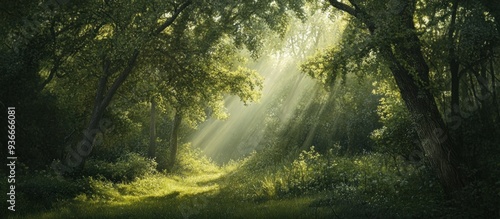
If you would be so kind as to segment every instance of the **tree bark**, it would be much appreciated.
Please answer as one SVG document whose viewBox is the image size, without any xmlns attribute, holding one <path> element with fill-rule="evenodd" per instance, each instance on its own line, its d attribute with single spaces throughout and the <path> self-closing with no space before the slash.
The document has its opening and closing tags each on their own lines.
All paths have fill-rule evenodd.
<svg viewBox="0 0 500 219">
<path fill-rule="evenodd" d="M 451 105 L 452 115 L 454 116 L 459 113 L 459 63 L 456 56 L 455 51 L 455 47 L 454 40 L 456 17 L 458 6 L 458 0 L 454 0 L 452 8 L 452 12 L 450 24 L 448 31 L 448 44 L 449 48 L 448 52 L 449 60 L 448 59 L 451 75 L 451 83 L 452 81 L 451 90 Z"/>
<path fill-rule="evenodd" d="M 182 118 L 181 112 L 177 111 L 174 117 L 174 120 L 172 125 L 172 129 L 170 141 L 170 153 L 169 160 L 167 166 L 167 170 L 171 172 L 176 162 L 177 153 L 178 149 L 178 130 L 180 126 Z"/>
<path fill-rule="evenodd" d="M 150 132 L 150 143 L 148 151 L 148 157 L 152 159 L 156 157 L 156 147 L 157 149 L 156 142 L 156 102 L 153 95 L 153 97 L 151 97 L 151 110 Z"/>
<path fill-rule="evenodd" d="M 393 64 L 390 68 L 400 91 L 403 99 L 415 122 L 418 135 L 422 142 L 422 146 L 431 165 L 435 170 L 439 179 L 447 194 L 451 194 L 462 189 L 465 184 L 465 180 L 460 170 L 460 160 L 456 151 L 456 147 L 449 137 L 448 130 L 443 121 L 432 94 L 428 88 L 429 84 L 429 70 L 420 48 L 420 41 L 413 30 L 404 40 L 406 46 L 396 46 L 395 53 L 385 52 Z M 395 56 L 403 57 L 404 62 L 413 64 L 410 69 L 404 67 Z M 409 28 L 414 30 L 413 23 Z M 411 75 L 414 70 L 417 75 Z"/>
<path fill-rule="evenodd" d="M 465 179 L 460 170 L 460 160 L 456 150 L 456 146 L 449 137 L 448 129 L 443 120 L 435 102 L 434 97 L 429 89 L 429 68 L 422 54 L 420 41 L 417 36 L 413 21 L 413 16 L 408 16 L 403 20 L 405 29 L 408 30 L 403 39 L 400 39 L 402 43 L 395 45 L 394 50 L 390 50 L 388 46 L 381 48 L 386 60 L 390 61 L 390 69 L 395 79 L 403 99 L 416 125 L 417 133 L 422 143 L 422 146 L 431 165 L 435 170 L 437 175 L 447 194 L 451 194 L 462 189 L 465 185 Z"/>
</svg>

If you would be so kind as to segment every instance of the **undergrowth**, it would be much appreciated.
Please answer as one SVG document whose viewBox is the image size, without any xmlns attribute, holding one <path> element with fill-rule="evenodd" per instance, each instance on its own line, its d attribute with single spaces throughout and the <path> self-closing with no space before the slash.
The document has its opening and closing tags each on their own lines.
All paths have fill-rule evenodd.
<svg viewBox="0 0 500 219">
<path fill-rule="evenodd" d="M 189 218 L 215 218 L 219 217 L 260 218 L 316 218 L 321 217 L 356 218 L 393 218 L 478 217 L 495 214 L 498 208 L 494 205 L 499 201 L 489 200 L 500 195 L 498 188 L 479 184 L 471 186 L 463 194 L 472 194 L 476 197 L 465 197 L 461 200 L 446 201 L 441 188 L 426 165 L 410 163 L 400 158 L 374 153 L 369 153 L 352 157 L 340 156 L 332 150 L 322 153 L 317 152 L 314 147 L 288 156 L 278 161 L 268 158 L 277 154 L 254 154 L 244 159 L 230 162 L 220 167 L 187 144 L 180 147 L 178 165 L 173 173 L 155 171 L 155 161 L 144 158 L 136 153 L 123 156 L 113 163 L 101 161 L 92 161 L 87 176 L 76 179 L 67 179 L 58 177 L 49 171 L 41 171 L 31 175 L 29 179 L 19 184 L 19 191 L 22 191 L 19 218 L 65 218 L 69 217 L 86 218 Z"/>
<path fill-rule="evenodd" d="M 314 196 L 320 194 L 321 198 L 330 201 L 322 207 L 335 205 L 343 206 L 344 217 L 350 217 L 349 212 L 355 212 L 364 211 L 366 217 L 381 217 L 385 216 L 400 217 L 426 217 L 438 215 L 439 202 L 443 200 L 442 191 L 424 164 L 417 166 L 406 163 L 402 160 L 389 157 L 379 154 L 367 154 L 354 157 L 344 157 L 336 155 L 332 149 L 324 154 L 319 154 L 312 146 L 309 150 L 300 152 L 298 156 L 292 161 L 284 164 L 280 167 L 270 166 L 266 168 L 261 168 L 254 166 L 246 166 L 246 170 L 228 181 L 247 182 L 247 186 L 232 186 L 234 190 L 242 191 L 241 197 L 259 202 L 260 201 L 288 199 L 304 196 Z M 245 176 L 254 176 L 250 178 Z"/>
</svg>

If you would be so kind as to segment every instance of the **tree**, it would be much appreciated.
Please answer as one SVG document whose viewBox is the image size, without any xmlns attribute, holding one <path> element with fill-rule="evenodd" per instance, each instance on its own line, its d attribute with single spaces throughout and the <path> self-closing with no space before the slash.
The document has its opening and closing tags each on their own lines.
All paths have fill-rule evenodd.
<svg viewBox="0 0 500 219">
<path fill-rule="evenodd" d="M 485 8 L 480 4 L 474 1 L 429 1 L 424 4 L 420 3 L 423 7 L 419 7 L 415 16 L 418 28 L 421 32 L 420 37 L 426 59 L 430 67 L 430 74 L 433 79 L 433 92 L 449 127 L 452 138 L 456 139 L 456 147 L 461 159 L 469 164 L 473 163 L 474 146 L 469 143 L 464 143 L 465 134 L 470 128 L 466 127 L 468 118 L 471 114 L 472 104 L 477 102 L 480 111 L 483 125 L 491 127 L 490 122 L 495 120 L 496 114 L 493 110 L 495 109 L 494 92 L 483 92 L 475 97 L 466 93 L 472 87 L 478 86 L 482 90 L 495 91 L 489 83 L 494 83 L 490 63 L 494 60 L 497 48 L 498 36 L 492 16 L 485 12 Z"/>
<path fill-rule="evenodd" d="M 500 35 L 500 22 L 498 22 L 498 21 L 500 17 L 500 6 L 497 1 L 491 0 L 481 0 L 482 5 L 486 8 L 489 13 L 494 17 L 496 21 L 495 23 L 497 27 L 498 28 L 496 28 Z"/>
<path fill-rule="evenodd" d="M 351 22 L 356 23 L 360 31 L 366 31 L 365 41 L 354 45 L 364 44 L 368 46 L 361 50 L 365 56 L 375 53 L 378 59 L 383 61 L 392 74 L 399 89 L 402 97 L 416 127 L 417 133 L 421 141 L 424 151 L 442 184 L 446 192 L 450 194 L 463 188 L 466 180 L 461 170 L 461 163 L 458 157 L 453 140 L 449 137 L 448 128 L 442 118 L 435 101 L 431 88 L 431 83 L 429 75 L 429 68 L 422 50 L 422 45 L 415 26 L 414 17 L 417 6 L 417 1 L 390 1 L 386 2 L 366 1 L 356 1 L 352 0 L 347 2 L 330 0 L 329 4 L 335 8 L 351 15 Z"/>
<path fill-rule="evenodd" d="M 76 147 L 70 148 L 68 153 L 65 158 L 63 166 L 53 167 L 59 170 L 70 171 L 73 167 L 78 167 L 82 168 L 86 157 L 90 154 L 96 137 L 102 131 L 99 126 L 104 113 L 118 89 L 132 72 L 138 59 L 142 43 L 152 42 L 151 35 L 158 35 L 174 22 L 181 12 L 185 10 L 192 2 L 188 0 L 174 5 L 169 17 L 165 18 L 158 27 L 150 27 L 145 30 L 142 26 L 145 23 L 154 22 L 156 15 L 147 12 L 155 11 L 155 2 L 151 2 L 147 3 L 141 2 L 130 3 L 130 5 L 118 5 L 117 3 L 107 2 L 97 10 L 104 19 L 100 22 L 104 23 L 98 28 L 100 32 L 100 36 L 94 46 L 104 46 L 105 50 L 101 57 L 102 61 L 102 72 L 98 84 L 94 102 L 94 105 L 89 123 L 84 132 L 83 140 L 78 143 Z M 124 29 L 129 25 L 134 25 L 128 30 Z M 130 39 L 135 39 L 131 44 Z M 149 15 L 149 17 L 143 16 L 143 14 Z M 109 79 L 113 79 L 110 84 Z M 132 23 L 128 23 L 131 19 Z"/>
<path fill-rule="evenodd" d="M 229 95 L 235 95 L 240 97 L 243 102 L 255 101 L 259 97 L 258 92 L 262 85 L 261 79 L 257 72 L 237 66 L 243 61 L 239 56 L 239 51 L 228 38 L 215 42 L 209 47 L 203 48 L 198 44 L 210 42 L 209 36 L 205 33 L 195 32 L 197 28 L 193 29 L 182 27 L 182 23 L 189 18 L 183 17 L 175 27 L 173 31 L 177 30 L 182 37 L 169 38 L 161 47 L 156 48 L 163 56 L 151 57 L 150 63 L 162 63 L 154 66 L 159 76 L 158 84 L 153 89 L 159 99 L 158 106 L 173 119 L 170 137 L 170 154 L 166 168 L 171 170 L 175 162 L 177 149 L 178 131 L 182 121 L 193 128 L 210 116 L 223 119 L 227 116 L 224 109 L 224 96 Z M 146 86 L 146 93 L 152 91 Z M 172 53 L 166 51 L 176 51 Z"/>
</svg>

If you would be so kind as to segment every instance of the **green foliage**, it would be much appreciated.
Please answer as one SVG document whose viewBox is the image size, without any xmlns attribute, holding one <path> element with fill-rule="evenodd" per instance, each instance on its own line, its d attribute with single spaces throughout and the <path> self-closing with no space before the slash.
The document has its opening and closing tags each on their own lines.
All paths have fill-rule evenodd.
<svg viewBox="0 0 500 219">
<path fill-rule="evenodd" d="M 327 186 L 321 184 L 331 182 L 332 180 L 326 172 L 326 164 L 319 153 L 314 150 L 312 146 L 311 149 L 307 151 L 302 151 L 297 159 L 293 161 L 290 167 L 284 167 L 284 176 L 278 182 L 278 194 L 284 195 L 288 193 L 293 195 L 306 194 L 312 191 L 319 191 L 327 187 Z"/>
<path fill-rule="evenodd" d="M 90 200 L 104 202 L 102 201 L 122 200 L 121 194 L 117 191 L 116 186 L 114 183 L 102 177 L 97 176 L 99 177 L 96 179 L 92 177 L 88 177 L 87 179 L 90 188 L 75 198 L 76 201 L 88 201 Z"/>
<path fill-rule="evenodd" d="M 96 85 L 105 77 L 104 93 L 114 100 L 105 114 L 125 119 L 129 106 L 146 101 L 153 95 L 162 94 L 160 104 L 167 115 L 175 111 L 183 111 L 184 121 L 193 127 L 210 116 L 226 118 L 223 101 L 225 95 L 238 95 L 244 103 L 258 99 L 262 80 L 255 71 L 240 67 L 243 61 L 238 52 L 245 47 L 256 58 L 259 53 L 259 48 L 266 39 L 267 34 L 285 33 L 289 18 L 293 13 L 303 18 L 302 0 L 278 1 L 235 1 L 136 1 L 124 3 L 109 1 L 92 1 L 86 2 L 66 1 L 56 4 L 50 0 L 36 4 L 28 4 L 12 13 L 3 13 L 0 22 L 5 28 L 0 33 L 5 40 L 1 46 L 2 50 L 0 68 L 7 73 L 2 75 L 2 97 L 10 97 L 1 103 L 28 109 L 40 109 L 40 104 L 24 104 L 33 102 L 46 104 L 47 110 L 23 112 L 23 122 L 33 124 L 30 120 L 48 119 L 36 123 L 25 130 L 33 133 L 46 128 L 44 124 L 57 122 L 52 115 L 68 114 L 61 123 L 49 127 L 62 127 L 57 130 L 46 130 L 20 139 L 33 139 L 33 142 L 23 142 L 24 145 L 41 144 L 34 147 L 33 154 L 44 153 L 43 159 L 30 155 L 29 160 L 37 160 L 33 166 L 50 163 L 54 158 L 62 159 L 63 149 L 67 144 L 75 144 L 80 140 L 73 136 L 66 142 L 61 141 L 76 129 L 79 136 L 94 108 Z M 123 136 L 113 139 L 107 138 L 105 145 L 120 145 L 115 141 L 138 138 L 137 128 L 119 129 Z M 130 77 L 122 74 L 131 62 L 135 63 Z M 42 91 L 57 97 L 52 100 L 39 95 Z M 113 86 L 118 88 L 119 99 L 109 92 Z M 123 84 L 115 83 L 120 74 L 127 78 Z M 137 60 L 130 60 L 132 52 L 141 51 Z M 2 8 L 15 8 L 11 2 L 4 3 Z M 118 156 L 114 147 L 108 149 Z M 169 24 L 163 29 L 159 27 L 163 24 Z M 181 6 L 188 6 L 181 12 Z M 98 111 L 105 111 L 106 105 Z M 134 148 L 130 151 L 140 152 Z M 25 115 L 33 115 L 33 119 Z M 140 145 L 135 142 L 130 145 Z"/>
<path fill-rule="evenodd" d="M 18 176 L 16 186 L 16 203 L 24 203 L 22 204 L 17 204 L 18 208 L 15 209 L 19 212 L 27 212 L 35 210 L 46 210 L 58 205 L 60 201 L 69 200 L 90 189 L 88 182 L 84 179 L 66 179 L 55 175 L 51 170 L 30 170 L 31 173 L 26 175 Z"/>
<path fill-rule="evenodd" d="M 220 168 L 209 158 L 205 154 L 204 156 L 199 148 L 193 149 L 189 143 L 187 143 L 180 146 L 179 148 L 177 162 L 174 168 L 173 172 L 177 174 L 188 175 L 195 175 L 203 173 L 213 173 L 218 172 Z"/>
<path fill-rule="evenodd" d="M 409 113 L 399 93 L 395 87 L 394 82 L 386 80 L 375 82 L 377 88 L 374 93 L 381 95 L 380 102 L 377 108 L 377 113 L 383 126 L 380 128 L 373 131 L 370 137 L 376 144 L 376 151 L 393 155 L 399 155 L 407 157 L 418 149 L 418 137 Z"/>
<path fill-rule="evenodd" d="M 362 205 L 364 214 L 382 217 L 426 217 L 439 214 L 441 191 L 436 180 L 430 176 L 428 169 L 403 163 L 401 160 L 393 160 L 388 156 L 380 154 L 369 154 L 350 158 L 338 156 L 330 150 L 327 154 L 320 154 L 312 148 L 307 151 L 302 151 L 292 163 L 274 172 L 262 175 L 260 180 L 252 180 L 253 184 L 250 197 L 256 200 L 281 199 L 285 197 L 295 197 L 307 194 L 326 194 L 331 203 L 327 205 L 342 205 L 346 217 L 355 217 L 357 209 Z"/>
<path fill-rule="evenodd" d="M 172 174 L 152 174 L 127 182 L 115 183 L 100 177 L 92 177 L 81 179 L 79 184 L 65 185 L 70 187 L 57 187 L 67 189 L 79 185 L 85 185 L 85 189 L 60 199 L 59 203 L 45 213 L 34 213 L 33 209 L 27 212 L 33 217 L 47 216 L 58 217 L 66 217 L 77 214 L 82 217 L 112 218 L 127 215 L 154 217 L 150 212 L 156 212 L 174 218 L 182 218 L 183 214 L 179 211 L 179 207 L 187 208 L 187 213 L 196 218 L 228 215 L 245 218 L 252 211 L 259 209 L 259 217 L 279 217 L 289 215 L 291 208 L 297 218 L 326 217 L 338 216 L 344 218 L 374 217 L 385 218 L 429 218 L 466 215 L 471 217 L 494 216 L 497 210 L 495 206 L 498 189 L 479 184 L 464 191 L 464 194 L 474 194 L 474 199 L 463 194 L 464 200 L 456 200 L 459 204 L 444 201 L 442 193 L 437 181 L 425 166 L 415 166 L 382 154 L 367 154 L 354 157 L 342 157 L 332 150 L 325 154 L 319 154 L 312 146 L 309 150 L 300 152 L 296 157 L 284 162 L 282 166 L 276 165 L 271 159 L 261 165 L 252 165 L 248 163 L 267 161 L 247 158 L 239 161 L 234 161 L 226 168 L 208 169 L 202 166 L 198 166 L 202 171 L 195 172 L 191 166 Z M 196 152 L 181 152 L 185 161 L 197 161 L 199 156 Z M 56 180 L 44 174 L 35 184 L 43 185 L 42 181 Z M 50 190 L 56 194 L 61 191 Z M 254 211 L 252 218 L 256 215 Z"/>
<path fill-rule="evenodd" d="M 304 73 L 316 79 L 327 87 L 335 85 L 336 81 L 340 78 L 345 79 L 347 74 L 364 75 L 374 74 L 377 73 L 380 66 L 376 59 L 373 42 L 366 31 L 359 31 L 359 24 L 351 20 L 347 23 L 342 23 L 342 30 L 339 42 L 335 45 L 328 48 L 323 48 L 317 52 L 314 56 L 310 57 L 306 62 L 301 64 L 301 68 Z"/>
<path fill-rule="evenodd" d="M 142 177 L 155 173 L 157 164 L 154 160 L 151 160 L 140 155 L 135 153 L 128 153 L 118 158 L 117 162 L 110 162 L 99 160 L 89 159 L 86 163 L 86 167 L 84 171 L 85 175 L 99 178 L 100 177 L 109 180 L 113 182 L 129 182 Z"/>
<path fill-rule="evenodd" d="M 171 62 L 167 62 L 157 69 L 163 74 L 160 77 L 162 82 L 159 83 L 157 89 L 160 96 L 160 107 L 171 109 L 166 112 L 170 114 L 174 111 L 180 111 L 186 124 L 195 127 L 209 116 L 223 119 L 227 117 L 224 106 L 224 95 L 236 95 L 245 103 L 252 101 L 256 101 L 260 96 L 259 92 L 262 87 L 262 79 L 256 71 L 241 67 L 243 58 L 231 42 L 226 39 L 220 42 L 216 42 L 210 47 L 210 51 L 200 51 L 195 47 L 197 41 L 187 39 L 186 42 L 180 42 L 193 49 L 179 51 L 169 57 Z M 167 52 L 170 48 L 164 48 Z M 194 33 L 185 33 L 188 35 Z M 207 111 L 210 112 L 207 116 Z"/>
</svg>

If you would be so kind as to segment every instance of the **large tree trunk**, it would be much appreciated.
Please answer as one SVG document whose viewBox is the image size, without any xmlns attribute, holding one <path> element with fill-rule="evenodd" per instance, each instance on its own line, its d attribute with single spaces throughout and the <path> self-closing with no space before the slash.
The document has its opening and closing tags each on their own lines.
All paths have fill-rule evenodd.
<svg viewBox="0 0 500 219">
<path fill-rule="evenodd" d="M 182 118 L 181 114 L 178 110 L 174 116 L 174 120 L 172 125 L 172 129 L 170 141 L 170 154 L 167 166 L 167 170 L 170 171 L 172 170 L 176 162 L 177 153 L 178 147 L 178 130 L 180 126 Z"/>
<path fill-rule="evenodd" d="M 156 102 L 153 95 L 153 97 L 151 97 L 151 110 L 150 132 L 150 143 L 148 151 L 148 157 L 152 159 L 156 157 L 156 147 L 157 149 L 156 142 Z"/>
<path fill-rule="evenodd" d="M 388 63 L 400 91 L 402 97 L 414 121 L 418 135 L 422 143 L 422 147 L 431 165 L 435 170 L 445 190 L 448 194 L 461 190 L 465 184 L 465 179 L 460 170 L 460 160 L 456 151 L 457 149 L 449 135 L 448 130 L 436 105 L 434 97 L 430 91 L 429 86 L 429 69 L 421 50 L 421 45 L 416 32 L 413 21 L 413 16 L 408 15 L 407 17 L 401 19 L 401 25 L 406 31 L 404 35 L 400 38 L 396 38 L 392 45 L 382 45 L 380 49 L 383 56 Z"/>
<path fill-rule="evenodd" d="M 428 89 L 424 88 L 416 82 L 410 72 L 400 65 L 396 64 L 390 68 L 395 79 L 403 99 L 413 119 L 416 126 L 417 133 L 422 143 L 422 147 L 431 165 L 435 170 L 440 181 L 448 194 L 461 189 L 464 185 L 464 179 L 460 169 L 460 164 L 459 159 L 452 142 L 448 135 L 448 131 L 439 112 L 433 96 Z M 418 54 L 413 54 L 418 57 Z"/>
</svg>

